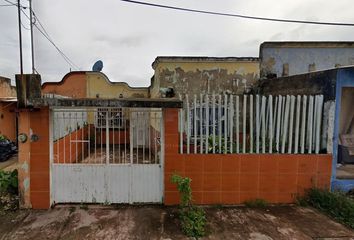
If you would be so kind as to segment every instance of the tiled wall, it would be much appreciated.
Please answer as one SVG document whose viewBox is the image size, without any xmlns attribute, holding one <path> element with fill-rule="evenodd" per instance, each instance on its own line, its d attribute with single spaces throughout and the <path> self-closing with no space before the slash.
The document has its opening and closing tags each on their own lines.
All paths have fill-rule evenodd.
<svg viewBox="0 0 354 240">
<path fill-rule="evenodd" d="M 200 204 L 239 204 L 245 201 L 257 198 L 264 199 L 271 203 L 292 203 L 295 196 L 304 192 L 304 190 L 313 186 L 329 188 L 330 184 L 332 155 L 257 154 L 178 154 L 178 112 L 174 109 L 165 109 L 165 169 L 164 184 L 165 188 L 164 197 L 164 203 L 168 205 L 179 203 L 179 195 L 175 185 L 170 182 L 172 173 L 177 173 L 191 178 L 192 182 L 191 186 L 195 203 Z"/>
<path fill-rule="evenodd" d="M 39 137 L 37 141 L 31 141 L 30 146 L 30 199 L 33 209 L 48 209 L 50 206 L 50 190 L 49 186 L 50 182 L 49 175 L 49 112 L 48 108 L 43 108 L 39 111 L 35 111 L 30 113 L 30 127 L 32 130 L 33 134 L 35 134 Z"/>
</svg>

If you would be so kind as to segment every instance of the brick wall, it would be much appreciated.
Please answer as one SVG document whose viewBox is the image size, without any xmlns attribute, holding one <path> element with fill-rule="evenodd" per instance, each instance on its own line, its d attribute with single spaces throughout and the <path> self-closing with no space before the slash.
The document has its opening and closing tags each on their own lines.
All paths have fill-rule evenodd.
<svg viewBox="0 0 354 240">
<path fill-rule="evenodd" d="M 260 198 L 264 199 L 271 203 L 292 203 L 296 195 L 303 194 L 304 190 L 313 187 L 329 188 L 330 184 L 332 155 L 311 155 L 277 154 L 178 154 L 178 110 L 174 109 L 166 109 L 164 113 L 165 129 L 165 146 L 164 201 L 166 205 L 178 204 L 179 200 L 179 195 L 175 185 L 170 182 L 171 175 L 175 172 L 192 179 L 192 185 L 193 197 L 196 204 L 239 204 L 251 199 Z"/>
</svg>

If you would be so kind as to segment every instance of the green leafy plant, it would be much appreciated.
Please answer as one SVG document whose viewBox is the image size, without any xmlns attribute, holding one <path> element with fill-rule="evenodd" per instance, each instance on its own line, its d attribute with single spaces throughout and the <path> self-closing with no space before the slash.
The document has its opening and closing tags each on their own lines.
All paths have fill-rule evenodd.
<svg viewBox="0 0 354 240">
<path fill-rule="evenodd" d="M 177 188 L 180 194 L 180 206 L 179 215 L 181 222 L 182 231 L 189 237 L 193 237 L 198 238 L 205 236 L 206 217 L 205 212 L 202 208 L 193 205 L 192 200 L 192 190 L 190 185 L 191 179 L 187 177 L 183 177 L 179 175 L 175 174 L 171 177 L 171 182 L 177 184 Z"/>
<path fill-rule="evenodd" d="M 18 190 L 18 174 L 17 170 L 14 170 L 10 172 L 6 171 L 0 171 L 0 192 L 6 192 L 14 194 L 17 194 Z"/>
<path fill-rule="evenodd" d="M 0 215 L 2 214 L 6 214 L 7 211 L 13 211 L 18 209 L 19 202 L 18 195 L 18 175 L 17 170 L 15 170 L 11 172 L 5 171 L 1 171 L 0 169 Z"/>
<path fill-rule="evenodd" d="M 268 206 L 268 202 L 266 200 L 257 198 L 255 199 L 249 200 L 244 202 L 245 206 L 252 208 L 266 208 Z"/>
<path fill-rule="evenodd" d="M 340 222 L 354 229 L 354 200 L 346 195 L 342 192 L 331 192 L 327 190 L 315 188 L 310 188 L 305 194 L 302 198 L 298 198 L 298 202 L 302 204 L 306 204 L 313 207 L 318 209 L 328 215 Z"/>
<path fill-rule="evenodd" d="M 7 140 L 7 137 L 5 135 L 1 135 L 0 133 L 0 142 L 3 141 Z"/>
</svg>

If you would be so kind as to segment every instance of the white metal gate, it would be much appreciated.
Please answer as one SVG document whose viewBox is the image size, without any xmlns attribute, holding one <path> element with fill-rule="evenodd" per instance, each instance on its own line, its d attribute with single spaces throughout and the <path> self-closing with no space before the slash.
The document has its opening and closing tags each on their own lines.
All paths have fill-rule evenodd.
<svg viewBox="0 0 354 240">
<path fill-rule="evenodd" d="M 51 114 L 51 197 L 52 203 L 76 203 L 80 202 L 91 203 L 162 203 L 163 191 L 163 140 L 163 125 L 161 109 L 105 108 L 71 109 L 52 109 Z"/>
</svg>

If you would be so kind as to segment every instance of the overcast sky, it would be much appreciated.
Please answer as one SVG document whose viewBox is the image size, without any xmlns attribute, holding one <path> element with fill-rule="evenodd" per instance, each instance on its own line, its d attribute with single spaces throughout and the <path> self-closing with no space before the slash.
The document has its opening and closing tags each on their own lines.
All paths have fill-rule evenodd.
<svg viewBox="0 0 354 240">
<path fill-rule="evenodd" d="M 103 72 L 113 81 L 124 81 L 133 86 L 148 86 L 153 72 L 151 65 L 156 56 L 237 56 L 258 56 L 260 43 L 265 41 L 308 40 L 331 41 L 354 41 L 354 27 L 335 27 L 297 24 L 273 23 L 227 17 L 214 16 L 141 6 L 114 0 L 89 1 L 85 0 L 33 0 L 33 9 L 51 37 L 63 52 L 82 70 L 90 70 L 96 60 L 102 60 L 104 64 Z M 287 18 L 320 21 L 354 22 L 354 0 L 331 1 L 317 0 L 241 0 L 148 0 L 154 3 L 206 10 L 276 18 Z M 16 7 L 0 7 L 0 75 L 14 79 L 14 75 L 19 72 L 18 27 Z M 70 68 L 56 50 L 39 32 L 35 29 L 35 67 L 42 76 L 42 81 L 60 81 Z M 25 72 L 31 73 L 29 31 L 23 28 L 24 66 Z M 29 27 L 29 21 L 22 15 L 24 27 Z M 21 0 L 21 5 L 28 6 L 28 0 Z M 0 0 L 0 4 L 7 4 L 4 0 Z"/>
</svg>

